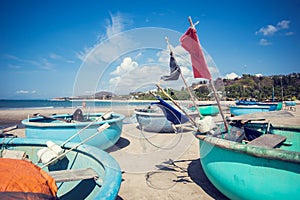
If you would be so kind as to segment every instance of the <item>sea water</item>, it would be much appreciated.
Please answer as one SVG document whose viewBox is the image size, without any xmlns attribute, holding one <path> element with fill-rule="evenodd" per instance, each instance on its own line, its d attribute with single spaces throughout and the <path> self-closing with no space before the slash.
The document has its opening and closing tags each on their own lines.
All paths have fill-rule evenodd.
<svg viewBox="0 0 300 200">
<path fill-rule="evenodd" d="M 82 106 L 84 101 L 86 107 L 103 107 L 122 106 L 145 106 L 149 105 L 150 102 L 146 101 L 129 101 L 123 100 L 125 101 L 113 100 L 81 100 L 71 101 L 51 100 L 0 100 L 0 110 L 13 109 L 35 109 L 56 108 L 67 108 L 80 107 Z"/>
</svg>

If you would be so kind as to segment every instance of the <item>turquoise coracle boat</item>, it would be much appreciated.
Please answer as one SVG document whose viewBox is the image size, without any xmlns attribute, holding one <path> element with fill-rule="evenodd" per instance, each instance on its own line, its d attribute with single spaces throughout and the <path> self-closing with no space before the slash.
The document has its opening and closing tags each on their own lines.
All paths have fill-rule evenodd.
<svg viewBox="0 0 300 200">
<path fill-rule="evenodd" d="M 252 105 L 238 105 L 234 106 L 229 106 L 231 115 L 236 116 L 242 115 L 255 113 L 260 112 L 268 112 L 270 111 L 270 107 L 268 106 Z"/>
<path fill-rule="evenodd" d="M 23 120 L 22 123 L 25 127 L 25 133 L 27 138 L 33 138 L 53 140 L 62 140 L 64 141 L 80 131 L 82 132 L 72 139 L 71 142 L 80 142 L 97 132 L 98 127 L 106 122 L 111 126 L 100 134 L 99 134 L 92 140 L 88 141 L 87 144 L 97 147 L 101 149 L 106 149 L 114 145 L 119 139 L 121 135 L 124 117 L 123 115 L 115 113 L 112 114 L 110 118 L 102 121 L 96 121 L 105 113 L 95 113 L 91 114 L 86 114 L 82 116 L 82 120 L 78 121 L 73 119 L 73 115 L 68 114 L 54 115 L 50 117 L 48 116 L 40 116 L 27 119 Z"/>
<path fill-rule="evenodd" d="M 299 199 L 300 195 L 300 127 L 285 127 L 281 126 L 273 127 L 269 125 L 259 125 L 251 123 L 245 126 L 245 132 L 241 129 L 236 129 L 233 138 L 226 134 L 221 134 L 216 136 L 208 135 L 198 135 L 200 146 L 200 156 L 201 164 L 206 175 L 215 187 L 230 199 L 262 199 L 266 200 L 285 199 Z M 245 136 L 253 133 L 257 136 L 247 143 L 241 141 L 246 138 Z M 265 134 L 267 132 L 271 134 Z"/>
<path fill-rule="evenodd" d="M 218 114 L 219 112 L 218 106 L 214 104 L 201 104 L 197 105 L 198 108 L 200 113 L 201 113 L 202 116 L 214 116 Z M 190 108 L 190 110 L 195 111 L 195 107 L 194 106 Z"/>
<path fill-rule="evenodd" d="M 79 143 L 68 143 L 61 148 L 65 151 L 69 151 L 65 156 L 57 161 L 42 168 L 43 164 L 38 162 L 38 151 L 46 147 L 47 140 L 22 138 L 2 138 L 0 140 L 1 156 L 0 161 L 6 159 L 12 159 L 11 155 L 26 155 L 25 159 L 35 164 L 50 175 L 55 181 L 58 190 L 56 196 L 59 199 L 83 199 L 92 200 L 96 199 L 111 200 L 116 198 L 119 190 L 122 178 L 120 168 L 117 162 L 107 153 L 95 147 L 83 144 L 74 149 L 72 148 Z M 22 178 L 12 174 L 11 178 L 18 183 L 18 187 L 21 187 L 21 180 L 15 180 L 18 178 Z M 17 192 L 28 197 L 29 194 L 34 194 L 34 191 L 27 191 L 21 192 Z M 15 163 L 24 162 L 24 156 L 20 156 L 22 157 L 14 160 Z M 61 145 L 63 141 L 53 141 L 56 145 Z M 2 172 L 9 172 L 10 169 L 2 168 Z M 0 196 L 6 195 L 1 190 Z M 10 183 L 5 189 L 11 187 Z M 34 184 L 33 180 L 30 184 Z M 12 190 L 6 189 L 8 192 Z"/>
</svg>

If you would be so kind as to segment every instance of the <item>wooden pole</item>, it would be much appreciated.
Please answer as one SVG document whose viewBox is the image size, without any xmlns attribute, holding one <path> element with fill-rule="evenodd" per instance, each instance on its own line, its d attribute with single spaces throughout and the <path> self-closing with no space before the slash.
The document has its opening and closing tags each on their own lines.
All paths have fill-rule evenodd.
<svg viewBox="0 0 300 200">
<path fill-rule="evenodd" d="M 159 84 L 156 84 L 157 88 L 167 97 L 174 103 L 174 105 L 178 107 L 189 119 L 193 126 L 194 125 L 196 128 L 197 126 L 197 124 L 196 123 L 191 116 L 187 114 L 185 110 L 181 108 L 181 107 L 171 96 L 167 94 Z"/>
<path fill-rule="evenodd" d="M 196 103 L 193 96 L 187 83 L 181 71 L 180 70 L 180 75 L 187 89 L 193 103 L 193 104 L 199 115 L 200 119 L 204 118 L 203 117 L 200 112 L 200 111 L 197 107 Z M 165 39 L 166 41 L 170 52 L 173 53 L 173 50 L 172 52 L 171 47 L 169 41 L 167 37 L 165 37 Z"/>
<path fill-rule="evenodd" d="M 222 118 L 223 120 L 226 132 L 228 131 L 228 126 L 222 110 L 219 99 L 217 92 L 214 86 L 214 84 L 212 80 L 210 80 L 210 83 L 212 87 L 213 91 L 213 93 L 217 102 L 218 107 Z"/>
<path fill-rule="evenodd" d="M 217 92 L 214 86 L 214 84 L 212 80 L 209 80 L 211 85 L 212 85 L 213 93 L 217 102 L 218 107 L 222 118 L 223 120 L 226 132 L 228 131 L 228 126 L 222 110 L 219 99 Z M 193 22 L 190 16 L 188 18 L 191 28 L 195 29 L 195 25 L 199 23 L 198 22 L 194 24 L 193 23 Z"/>
</svg>

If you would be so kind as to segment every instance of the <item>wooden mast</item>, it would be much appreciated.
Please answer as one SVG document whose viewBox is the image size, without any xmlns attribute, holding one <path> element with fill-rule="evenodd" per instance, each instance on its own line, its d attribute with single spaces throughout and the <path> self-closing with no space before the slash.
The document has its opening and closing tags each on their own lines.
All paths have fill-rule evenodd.
<svg viewBox="0 0 300 200">
<path fill-rule="evenodd" d="M 228 129 L 228 126 L 225 118 L 221 107 L 219 98 L 216 90 L 214 86 L 214 84 L 211 78 L 209 81 L 212 87 L 213 93 L 215 98 L 217 102 L 218 107 L 222 118 L 223 120 L 226 131 L 227 133 Z M 190 25 L 191 28 L 195 29 L 195 24 L 196 26 L 199 22 L 197 21 L 194 25 L 191 18 L 190 15 L 188 18 Z"/>
<path fill-rule="evenodd" d="M 201 114 L 199 109 L 198 109 L 194 98 L 186 81 L 181 71 L 180 70 L 180 75 L 187 89 L 193 103 L 193 104 L 199 115 L 200 119 L 204 118 L 203 117 Z M 173 50 L 172 52 L 171 47 L 167 37 L 165 37 L 165 39 L 167 43 L 169 49 L 172 54 L 173 52 Z"/>
</svg>

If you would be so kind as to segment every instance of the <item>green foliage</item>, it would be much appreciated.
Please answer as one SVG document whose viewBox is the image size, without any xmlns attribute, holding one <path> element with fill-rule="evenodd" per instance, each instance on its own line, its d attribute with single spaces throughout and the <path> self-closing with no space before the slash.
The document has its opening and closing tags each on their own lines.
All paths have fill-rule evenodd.
<svg viewBox="0 0 300 200">
<path fill-rule="evenodd" d="M 285 100 L 300 99 L 300 73 L 295 73 L 287 75 L 263 76 L 259 77 L 251 75 L 243 75 L 241 78 L 233 80 L 223 80 L 224 86 L 225 84 L 226 97 L 231 99 L 240 98 L 246 99 L 247 98 L 251 98 L 255 99 L 259 101 L 268 100 L 272 100 L 272 92 L 274 86 L 274 96 L 276 100 L 281 100 Z"/>
<path fill-rule="evenodd" d="M 237 78 L 233 80 L 225 79 L 219 79 L 215 81 L 215 85 L 217 90 L 224 90 L 226 94 L 225 96 L 228 100 L 243 99 L 249 99 L 247 98 L 255 99 L 259 101 L 272 100 L 273 87 L 275 100 L 284 100 L 300 100 L 300 73 L 293 73 L 288 75 L 261 76 L 260 77 L 253 75 L 248 74 L 244 74 L 241 78 Z M 201 81 L 197 83 L 193 83 L 190 88 L 193 94 L 197 99 L 202 100 L 211 100 L 209 95 L 211 91 L 208 86 L 207 81 Z M 165 90 L 170 96 L 176 100 L 187 100 L 191 98 L 186 88 L 182 87 L 181 90 L 165 89 Z M 143 100 L 153 100 L 155 99 L 153 95 L 147 93 L 143 93 L 138 95 L 138 99 Z M 156 92 L 156 94 L 161 96 L 162 98 L 167 99 L 161 92 Z"/>
</svg>

